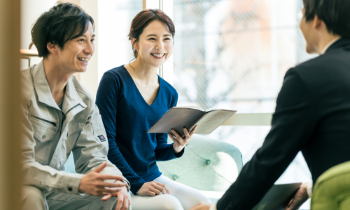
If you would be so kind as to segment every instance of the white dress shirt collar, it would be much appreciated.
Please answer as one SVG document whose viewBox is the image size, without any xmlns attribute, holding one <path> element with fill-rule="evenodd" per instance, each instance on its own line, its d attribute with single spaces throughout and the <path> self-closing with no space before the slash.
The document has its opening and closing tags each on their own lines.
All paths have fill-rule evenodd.
<svg viewBox="0 0 350 210">
<path fill-rule="evenodd" d="M 340 37 L 339 37 L 337 38 L 336 38 L 331 41 L 325 46 L 321 52 L 321 54 L 324 54 L 329 47 L 334 43 L 340 39 Z"/>
</svg>

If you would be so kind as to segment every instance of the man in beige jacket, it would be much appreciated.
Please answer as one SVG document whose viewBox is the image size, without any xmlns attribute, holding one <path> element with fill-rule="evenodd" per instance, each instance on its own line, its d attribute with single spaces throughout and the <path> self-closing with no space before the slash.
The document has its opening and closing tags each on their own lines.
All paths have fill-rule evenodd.
<svg viewBox="0 0 350 210">
<path fill-rule="evenodd" d="M 92 97 L 76 78 L 73 73 L 86 71 L 89 60 L 94 52 L 94 42 L 93 19 L 80 8 L 70 3 L 57 4 L 47 12 L 41 15 L 33 27 L 32 32 L 32 39 L 38 50 L 40 56 L 44 58 L 42 62 L 21 72 L 23 100 L 22 105 L 24 115 L 23 120 L 24 131 L 23 144 L 23 161 L 24 185 L 22 195 L 22 201 L 24 209 L 34 210 L 49 209 L 77 209 L 86 210 L 90 209 L 125 210 L 129 208 L 130 203 L 129 192 L 129 184 L 118 168 L 107 160 L 108 144 L 103 124 L 97 107 Z M 63 166 L 72 152 L 77 174 L 66 173 Z"/>
</svg>

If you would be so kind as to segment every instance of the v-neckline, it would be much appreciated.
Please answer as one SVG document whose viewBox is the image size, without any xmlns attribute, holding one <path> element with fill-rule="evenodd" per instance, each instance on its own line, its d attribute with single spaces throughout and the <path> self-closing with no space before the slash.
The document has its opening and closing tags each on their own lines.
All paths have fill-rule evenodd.
<svg viewBox="0 0 350 210">
<path fill-rule="evenodd" d="M 156 101 L 158 97 L 161 87 L 161 81 L 159 77 L 159 75 L 157 75 L 158 79 L 159 85 L 158 91 L 156 96 L 152 103 L 153 104 L 148 104 L 146 100 L 145 100 L 136 84 L 129 72 L 123 64 L 123 67 L 125 71 L 126 71 L 133 84 L 137 91 L 140 97 L 142 98 L 146 105 L 148 105 L 150 107 L 154 104 L 155 104 Z"/>
</svg>

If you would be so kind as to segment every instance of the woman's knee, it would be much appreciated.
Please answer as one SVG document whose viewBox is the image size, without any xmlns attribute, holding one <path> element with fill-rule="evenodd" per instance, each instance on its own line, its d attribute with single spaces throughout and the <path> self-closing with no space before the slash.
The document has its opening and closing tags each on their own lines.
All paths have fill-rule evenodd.
<svg viewBox="0 0 350 210">
<path fill-rule="evenodd" d="M 160 204 L 162 209 L 167 210 L 183 210 L 183 208 L 179 200 L 175 197 L 174 196 L 165 194 L 166 195 L 161 195 L 162 199 L 160 199 Z"/>
<path fill-rule="evenodd" d="M 139 196 L 132 196 L 131 199 L 132 209 L 135 210 L 183 210 L 183 208 L 180 202 L 177 198 L 173 196 L 168 194 L 163 194 L 165 195 L 158 195 L 153 197 Z"/>
<path fill-rule="evenodd" d="M 196 197 L 199 203 L 211 203 L 210 199 L 206 196 L 200 192 L 198 190 Z"/>
<path fill-rule="evenodd" d="M 42 210 L 46 210 L 47 208 L 47 206 L 45 198 L 43 191 L 33 186 L 23 186 L 22 189 L 22 198 L 21 200 L 23 207 L 24 210 L 26 209 L 30 210 L 35 209 Z"/>
</svg>

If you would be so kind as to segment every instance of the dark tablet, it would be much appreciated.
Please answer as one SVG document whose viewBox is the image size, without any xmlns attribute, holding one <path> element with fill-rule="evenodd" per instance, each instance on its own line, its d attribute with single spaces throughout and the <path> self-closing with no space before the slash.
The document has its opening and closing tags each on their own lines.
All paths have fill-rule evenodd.
<svg viewBox="0 0 350 210">
<path fill-rule="evenodd" d="M 299 188 L 302 183 L 290 183 L 292 184 L 287 184 L 275 185 L 268 191 L 262 199 L 252 210 L 284 210 Z"/>
</svg>

